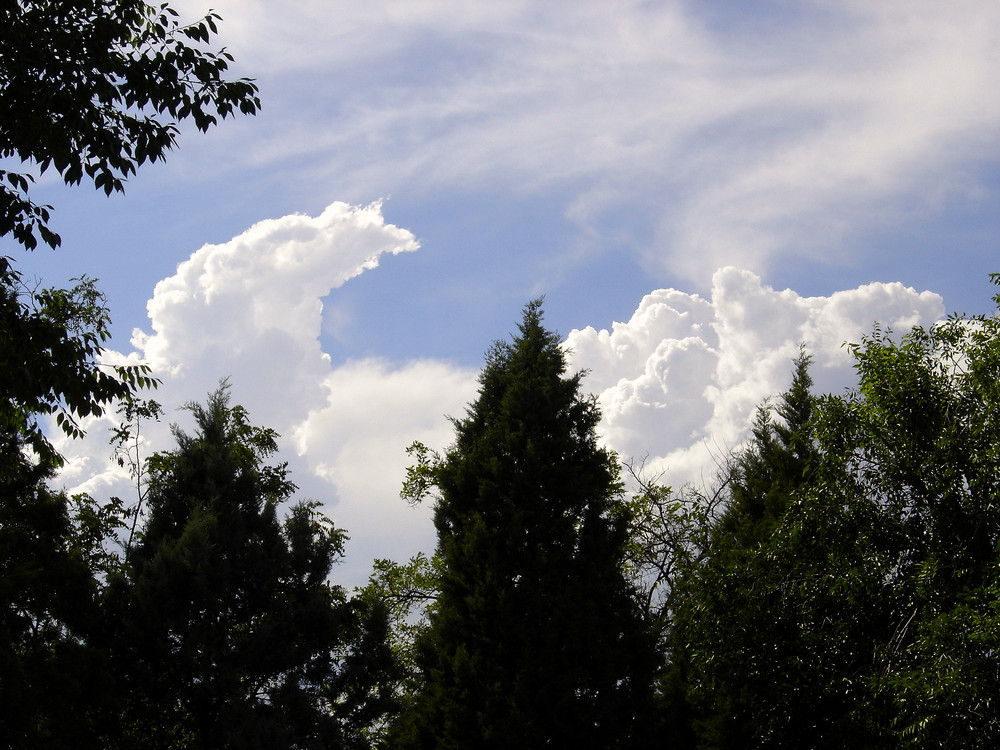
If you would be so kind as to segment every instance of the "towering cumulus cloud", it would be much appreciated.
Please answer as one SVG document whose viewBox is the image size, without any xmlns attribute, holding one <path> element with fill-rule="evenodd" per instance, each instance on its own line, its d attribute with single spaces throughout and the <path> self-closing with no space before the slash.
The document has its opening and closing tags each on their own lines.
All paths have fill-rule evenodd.
<svg viewBox="0 0 1000 750">
<path fill-rule="evenodd" d="M 188 421 L 179 408 L 185 401 L 200 400 L 225 377 L 231 377 L 233 401 L 246 406 L 254 422 L 278 430 L 284 459 L 289 461 L 301 495 L 323 501 L 336 522 L 351 531 L 350 564 L 364 571 L 373 556 L 403 556 L 431 543 L 432 529 L 399 501 L 398 494 L 407 461 L 405 448 L 413 439 L 441 445 L 449 442 L 450 426 L 443 415 L 460 412 L 474 394 L 476 373 L 433 362 L 388 363 L 371 360 L 349 362 L 335 369 L 321 342 L 324 298 L 352 278 L 377 266 L 381 257 L 418 249 L 413 233 L 385 222 L 378 204 L 360 207 L 335 202 L 315 218 L 298 214 L 260 222 L 226 243 L 203 246 L 178 266 L 176 274 L 159 282 L 147 306 L 152 334 L 136 329 L 131 340 L 137 351 L 127 356 L 109 352 L 109 360 L 144 359 L 164 383 L 153 396 L 164 403 L 167 420 L 186 428 Z M 112 494 L 132 495 L 119 468 L 108 463 L 107 420 L 91 420 L 88 442 L 60 442 L 70 461 L 62 480 L 71 487 L 104 498 Z M 171 447 L 166 425 L 147 426 L 146 453 Z"/>
<path fill-rule="evenodd" d="M 329 502 L 330 514 L 353 534 L 352 558 L 368 561 L 374 554 L 389 556 L 416 543 L 402 539 L 415 520 L 397 500 L 407 458 L 404 447 L 414 439 L 445 442 L 449 431 L 444 413 L 459 410 L 472 394 L 473 375 L 441 364 L 415 361 L 394 367 L 375 361 L 350 362 L 336 369 L 321 345 L 322 299 L 350 279 L 378 265 L 381 256 L 417 250 L 418 244 L 410 231 L 385 223 L 378 203 L 363 208 L 335 202 L 316 218 L 298 215 L 260 222 L 223 245 L 205 245 L 179 266 L 176 275 L 158 283 L 148 306 L 153 335 L 135 331 L 133 343 L 157 372 L 169 374 L 168 390 L 174 399 L 200 399 L 222 376 L 233 375 L 234 399 L 248 407 L 254 421 L 281 432 L 295 480 L 304 493 Z"/>
<path fill-rule="evenodd" d="M 858 341 L 876 321 L 901 333 L 916 325 L 930 325 L 944 313 L 939 295 L 915 291 L 898 283 L 876 283 L 822 297 L 802 297 L 790 290 L 776 291 L 764 285 L 755 274 L 729 267 L 714 273 L 710 299 L 666 288 L 646 295 L 628 323 L 615 323 L 610 331 L 588 328 L 572 331 L 566 340 L 574 367 L 590 370 L 584 385 L 599 396 L 604 415 L 602 429 L 606 442 L 626 459 L 645 460 L 647 468 L 674 485 L 711 480 L 715 460 L 744 440 L 757 404 L 787 387 L 800 342 L 815 358 L 813 373 L 818 391 L 838 390 L 852 383 L 851 357 L 843 342 Z"/>
<path fill-rule="evenodd" d="M 357 275 L 378 265 L 380 256 L 417 250 L 418 244 L 411 232 L 385 223 L 379 203 L 359 208 L 338 202 L 330 205 L 316 218 L 297 214 L 260 222 L 223 245 L 205 245 L 179 266 L 175 275 L 159 282 L 147 306 L 153 335 L 136 330 L 131 341 L 155 370 L 194 387 L 188 398 L 200 397 L 206 385 L 226 375 L 238 376 L 242 391 L 259 406 L 255 418 L 287 429 L 324 399 L 323 382 L 330 369 L 330 357 L 321 350 L 322 298 Z"/>
<path fill-rule="evenodd" d="M 373 557 L 403 558 L 434 545 L 429 508 L 407 509 L 398 496 L 408 459 L 404 448 L 415 439 L 440 450 L 451 442 L 454 430 L 445 415 L 460 415 L 475 396 L 477 371 L 434 360 L 398 362 L 387 359 L 349 360 L 336 366 L 322 346 L 336 340 L 336 331 L 323 332 L 323 300 L 348 280 L 377 265 L 381 257 L 417 249 L 411 232 L 385 223 L 378 204 L 360 208 L 335 202 L 318 217 L 294 215 L 259 223 L 225 244 L 203 246 L 158 285 L 148 305 L 151 333 L 137 330 L 132 338 L 136 351 L 128 355 L 109 353 L 109 359 L 145 358 L 164 382 L 156 397 L 165 404 L 168 420 L 187 425 L 180 404 L 204 397 L 223 377 L 232 376 L 233 400 L 247 407 L 254 422 L 281 432 L 282 460 L 288 460 L 301 495 L 322 501 L 333 518 L 351 534 L 347 565 L 338 574 L 346 584 L 362 583 Z M 727 267 L 715 273 L 708 298 L 671 289 L 646 294 L 629 321 L 601 331 L 590 328 L 572 331 L 566 342 L 574 367 L 591 371 L 583 385 L 598 394 L 605 415 L 601 430 L 606 442 L 625 458 L 650 459 L 646 464 L 674 486 L 712 474 L 712 458 L 744 440 L 756 403 L 786 387 L 799 342 L 804 342 L 817 359 L 814 373 L 819 389 L 839 389 L 851 383 L 850 357 L 841 342 L 858 340 L 876 319 L 898 331 L 935 321 L 943 311 L 940 297 L 894 284 L 874 284 L 813 299 L 767 287 L 752 273 Z M 133 495 L 117 466 L 109 466 L 105 421 L 90 424 L 91 440 L 60 443 L 70 461 L 62 479 L 72 490 L 90 491 L 98 498 Z M 171 447 L 165 425 L 148 427 L 146 453 Z"/>
</svg>

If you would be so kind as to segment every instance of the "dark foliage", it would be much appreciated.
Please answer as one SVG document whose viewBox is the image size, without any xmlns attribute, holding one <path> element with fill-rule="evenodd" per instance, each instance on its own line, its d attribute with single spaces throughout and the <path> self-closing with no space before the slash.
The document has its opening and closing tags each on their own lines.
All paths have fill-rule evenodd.
<svg viewBox="0 0 1000 750">
<path fill-rule="evenodd" d="M 439 597 L 418 651 L 425 682 L 412 711 L 398 728 L 398 746 L 453 748 L 491 748 L 563 746 L 582 748 L 628 747 L 637 739 L 648 704 L 653 670 L 653 642 L 622 570 L 627 524 L 612 513 L 619 487 L 615 456 L 597 446 L 595 431 L 600 415 L 593 400 L 580 397 L 580 375 L 566 377 L 566 361 L 555 334 L 542 328 L 540 302 L 529 304 L 513 343 L 496 343 L 481 375 L 479 397 L 456 426 L 457 440 L 447 455 L 416 468 L 418 485 L 439 490 L 435 513 L 441 569 Z"/>
<path fill-rule="evenodd" d="M 0 482 L 3 499 L 0 503 L 0 706 L 0 735 L 4 748 L 78 748 L 101 747 L 99 739 L 115 709 L 112 674 L 105 654 L 91 644 L 102 625 L 94 557 L 100 551 L 90 546 L 91 539 L 70 516 L 71 502 L 63 495 L 50 492 L 43 483 L 50 471 L 24 460 Z"/>
<path fill-rule="evenodd" d="M 256 85 L 247 79 L 227 80 L 225 76 L 232 57 L 224 50 L 214 53 L 204 48 L 217 32 L 218 15 L 211 13 L 189 25 L 180 24 L 177 12 L 167 4 L 151 5 L 141 0 L 4 0 L 0 5 L 0 157 L 15 157 L 43 172 L 53 166 L 66 184 L 76 185 L 85 179 L 107 194 L 124 189 L 124 182 L 142 164 L 163 159 L 175 143 L 181 122 L 190 118 L 202 132 L 234 112 L 253 114 L 260 108 Z M 35 204 L 28 196 L 32 174 L 0 169 L 0 236 L 10 235 L 25 248 L 34 249 L 40 241 L 55 248 L 61 238 L 49 228 L 50 207 Z"/>
<path fill-rule="evenodd" d="M 99 361 L 103 344 L 110 336 L 110 321 L 104 299 L 91 279 L 83 279 L 71 290 L 48 289 L 35 292 L 23 285 L 19 274 L 0 257 L 0 432 L 5 443 L 0 462 L 0 478 L 15 470 L 21 463 L 20 448 L 26 445 L 44 464 L 59 465 L 60 459 L 43 433 L 38 419 L 55 413 L 57 425 L 71 438 L 83 435 L 79 419 L 99 414 L 115 401 L 131 399 L 138 390 L 156 386 L 146 365 L 102 366 Z"/>
<path fill-rule="evenodd" d="M 314 503 L 298 503 L 280 524 L 276 508 L 295 491 L 283 465 L 269 466 L 265 461 L 276 449 L 274 431 L 250 426 L 243 408 L 229 405 L 226 386 L 211 395 L 206 406 L 191 405 L 198 429 L 193 436 L 175 429 L 178 449 L 150 459 L 148 518 L 126 573 L 110 588 L 110 606 L 122 622 L 115 651 L 119 669 L 130 690 L 123 729 L 127 742 L 153 747 L 236 748 L 296 747 L 301 748 L 366 747 L 365 730 L 382 722 L 394 705 L 391 693 L 379 687 L 393 678 L 384 611 L 362 609 L 327 580 L 347 537 L 319 513 Z"/>
<path fill-rule="evenodd" d="M 796 385 L 781 400 L 782 425 L 759 418 L 750 449 L 736 460 L 728 510 L 711 525 L 706 553 L 682 575 L 672 614 L 670 664 L 675 714 L 692 717 L 689 744 L 701 747 L 992 747 L 1000 737 L 1000 716 L 996 704 L 1000 678 L 996 656 L 1000 643 L 1000 578 L 997 574 L 1000 517 L 996 500 L 1000 491 L 1000 421 L 1000 319 L 955 317 L 928 330 L 917 328 L 897 341 L 879 328 L 853 348 L 859 375 L 859 390 L 840 397 L 828 396 L 801 410 Z"/>
</svg>

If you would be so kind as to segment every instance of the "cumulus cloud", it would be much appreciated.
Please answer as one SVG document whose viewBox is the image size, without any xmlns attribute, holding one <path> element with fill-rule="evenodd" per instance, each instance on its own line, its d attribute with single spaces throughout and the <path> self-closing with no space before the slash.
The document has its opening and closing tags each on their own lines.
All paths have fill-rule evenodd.
<svg viewBox="0 0 1000 750">
<path fill-rule="evenodd" d="M 898 283 L 876 283 L 822 297 L 802 297 L 791 290 L 775 291 L 750 272 L 729 267 L 714 273 L 710 299 L 668 288 L 646 294 L 628 323 L 615 323 L 610 330 L 574 329 L 565 340 L 574 367 L 590 371 L 583 385 L 598 395 L 604 416 L 601 428 L 606 443 L 627 459 L 646 462 L 647 469 L 675 486 L 712 480 L 716 460 L 745 440 L 757 405 L 785 389 L 801 342 L 815 359 L 812 373 L 819 392 L 838 392 L 853 383 L 852 360 L 843 342 L 858 342 L 876 320 L 900 334 L 915 325 L 931 325 L 944 311 L 941 298 L 932 292 L 917 292 Z"/>
<path fill-rule="evenodd" d="M 330 372 L 323 382 L 328 395 L 325 405 L 312 411 L 295 429 L 293 435 L 296 452 L 305 458 L 310 472 L 332 484 L 342 501 L 331 511 L 338 524 L 352 532 L 352 552 L 365 562 L 379 556 L 402 560 L 421 550 L 432 551 L 435 541 L 428 502 L 414 509 L 404 506 L 399 495 L 406 468 L 411 462 L 405 450 L 414 440 L 439 450 L 451 444 L 454 430 L 447 416 L 463 416 L 465 405 L 475 399 L 476 373 L 441 362 L 425 360 L 394 367 L 383 361 L 367 360 L 348 363 Z"/>
<path fill-rule="evenodd" d="M 418 244 L 410 231 L 385 223 L 378 204 L 361 207 L 335 202 L 318 216 L 292 215 L 260 222 L 228 242 L 200 248 L 178 266 L 176 274 L 158 283 L 147 306 L 151 332 L 136 330 L 131 341 L 137 350 L 128 355 L 108 352 L 109 362 L 144 359 L 165 382 L 152 396 L 164 402 L 168 420 L 189 431 L 192 425 L 177 408 L 187 401 L 202 401 L 223 377 L 232 376 L 232 400 L 246 407 L 255 423 L 273 428 L 282 434 L 283 458 L 289 461 L 301 495 L 326 502 L 329 514 L 352 535 L 346 577 L 359 584 L 373 556 L 396 557 L 411 554 L 432 535 L 427 511 L 413 511 L 397 500 L 406 464 L 405 446 L 415 439 L 445 446 L 449 427 L 444 414 L 459 413 L 474 392 L 475 374 L 443 363 L 417 361 L 392 365 L 374 361 L 349 362 L 335 369 L 321 343 L 323 299 L 352 278 L 377 266 L 383 256 L 417 250 Z M 71 459 L 61 478 L 66 485 L 102 498 L 114 494 L 133 498 L 126 471 L 108 461 L 107 439 L 111 418 L 89 420 L 90 439 L 85 443 L 62 440 L 58 446 Z M 166 425 L 146 425 L 143 453 L 172 446 Z"/>
<path fill-rule="evenodd" d="M 417 249 L 411 232 L 385 223 L 378 205 L 359 207 L 335 202 L 317 217 L 294 215 L 259 223 L 225 244 L 203 246 L 157 286 L 148 305 L 151 332 L 135 331 L 133 353 L 108 353 L 112 361 L 146 359 L 165 380 L 160 392 L 169 420 L 190 431 L 190 423 L 176 408 L 187 400 L 201 400 L 225 375 L 233 376 L 233 399 L 247 408 L 254 422 L 281 432 L 282 459 L 288 460 L 301 495 L 322 501 L 332 518 L 352 536 L 347 562 L 337 579 L 351 585 L 363 583 L 373 557 L 403 558 L 434 546 L 429 507 L 409 508 L 398 497 L 408 459 L 405 449 L 414 439 L 441 450 L 453 440 L 447 415 L 460 416 L 476 394 L 476 371 L 441 361 L 349 360 L 335 366 L 324 346 L 337 337 L 322 336 L 324 298 L 386 256 Z M 675 485 L 711 474 L 712 456 L 743 441 L 756 404 L 785 388 L 799 343 L 804 341 L 816 359 L 814 374 L 820 389 L 834 389 L 850 383 L 850 358 L 840 343 L 858 338 L 877 320 L 900 331 L 936 320 L 944 311 L 939 296 L 893 284 L 872 284 L 822 297 L 802 297 L 790 290 L 776 291 L 749 272 L 728 267 L 715 273 L 709 297 L 664 288 L 644 296 L 630 320 L 600 331 L 589 327 L 572 331 L 565 342 L 573 367 L 591 371 L 584 386 L 598 393 L 605 416 L 600 429 L 607 444 L 625 457 L 643 458 Z M 114 494 L 134 498 L 126 472 L 108 461 L 107 433 L 109 418 L 89 420 L 90 441 L 63 441 L 57 446 L 71 459 L 61 478 L 68 487 L 104 498 Z M 172 447 L 166 425 L 149 425 L 143 433 L 143 453 Z"/>
<path fill-rule="evenodd" d="M 319 338 L 322 321 L 322 297 L 364 271 L 377 266 L 381 255 L 415 251 L 419 245 L 410 231 L 385 224 L 379 203 L 360 208 L 336 201 L 316 217 L 293 215 L 259 222 L 225 244 L 203 246 L 177 267 L 176 275 L 158 282 L 147 307 L 153 334 L 136 329 L 131 342 L 153 368 L 179 376 L 212 362 L 208 352 L 224 350 L 229 361 L 254 360 L 256 365 L 267 365 L 269 379 L 279 377 L 316 389 L 329 357 L 320 351 Z"/>
<path fill-rule="evenodd" d="M 158 282 L 147 306 L 152 334 L 136 329 L 131 342 L 154 371 L 170 375 L 172 392 L 182 391 L 184 400 L 199 399 L 220 378 L 233 375 L 237 396 L 256 405 L 254 417 L 287 435 L 311 410 L 327 400 L 326 376 L 330 373 L 330 355 L 322 350 L 320 341 L 324 297 L 364 271 L 376 267 L 382 256 L 415 251 L 419 245 L 410 231 L 385 223 L 378 203 L 361 208 L 336 201 L 316 217 L 293 215 L 259 222 L 225 244 L 203 246 L 177 267 L 176 275 Z"/>
</svg>

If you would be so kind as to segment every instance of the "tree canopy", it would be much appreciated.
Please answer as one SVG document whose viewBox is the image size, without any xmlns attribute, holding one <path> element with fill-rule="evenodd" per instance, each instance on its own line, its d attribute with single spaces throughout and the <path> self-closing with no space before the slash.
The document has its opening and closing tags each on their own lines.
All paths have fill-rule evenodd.
<svg viewBox="0 0 1000 750">
<path fill-rule="evenodd" d="M 386 639 L 385 613 L 348 600 L 346 592 L 328 581 L 334 564 L 342 554 L 346 535 L 319 512 L 317 503 L 297 503 L 281 523 L 277 509 L 295 490 L 284 465 L 266 463 L 276 449 L 274 430 L 252 426 L 243 408 L 231 405 L 225 384 L 202 404 L 189 405 L 198 429 L 192 436 L 176 428 L 177 450 L 155 455 L 149 461 L 148 517 L 126 572 L 110 589 L 110 605 L 122 627 L 115 635 L 126 647 L 116 649 L 117 666 L 130 689 L 125 708 L 125 735 L 141 745 L 163 743 L 207 748 L 366 747 L 365 730 L 381 721 L 394 704 L 390 690 L 379 687 L 391 679 L 392 662 Z"/>
<path fill-rule="evenodd" d="M 35 204 L 28 195 L 35 175 L 54 168 L 68 185 L 87 180 L 108 194 L 124 190 L 124 182 L 143 163 L 161 160 L 175 144 L 181 122 L 190 119 L 202 131 L 234 113 L 255 114 L 260 106 L 256 85 L 250 79 L 228 79 L 229 52 L 208 50 L 220 16 L 212 12 L 191 24 L 182 24 L 176 11 L 167 2 L 154 6 L 140 0 L 4 0 L 0 5 L 0 160 L 0 237 L 10 236 L 25 249 L 34 249 L 40 241 L 54 248 L 60 244 L 59 235 L 49 228 L 50 207 Z M 131 399 L 138 390 L 156 384 L 143 365 L 108 367 L 99 363 L 103 345 L 109 336 L 109 315 L 94 280 L 83 278 L 72 290 L 34 289 L 26 285 L 10 257 L 0 256 L 0 430 L 4 455 L 0 476 L 8 472 L 25 446 L 46 463 L 60 461 L 38 424 L 39 417 L 55 413 L 58 426 L 73 438 L 82 434 L 79 419 L 101 412 L 114 401 Z M 17 158 L 28 171 L 11 171 L 8 165 Z"/>
<path fill-rule="evenodd" d="M 260 106 L 256 85 L 250 80 L 225 78 L 232 56 L 224 50 L 213 52 L 206 48 L 216 33 L 219 16 L 212 12 L 192 23 L 184 24 L 170 4 L 151 5 L 141 0 L 5 0 L 0 7 L 0 157 L 17 159 L 43 173 L 52 166 L 68 185 L 86 180 L 107 194 L 124 191 L 124 182 L 142 164 L 163 159 L 176 142 L 181 122 L 190 119 L 202 132 L 233 113 L 255 114 Z M 10 235 L 25 248 L 34 249 L 40 240 L 53 248 L 61 244 L 58 234 L 48 227 L 51 207 L 36 204 L 28 197 L 33 171 L 14 171 L 0 168 L 0 236 Z"/>
<path fill-rule="evenodd" d="M 749 439 L 711 491 L 673 490 L 648 483 L 631 499 L 623 490 L 616 456 L 599 446 L 597 402 L 581 394 L 582 375 L 569 373 L 558 337 L 543 326 L 540 301 L 528 304 L 516 335 L 489 350 L 477 398 L 455 425 L 455 443 L 441 456 L 418 444 L 403 494 L 410 499 L 433 497 L 438 549 L 402 565 L 377 560 L 371 585 L 353 597 L 329 579 L 347 538 L 309 501 L 280 511 L 296 490 L 284 464 L 274 462 L 277 434 L 254 424 L 223 387 L 190 409 L 196 430 L 175 430 L 176 448 L 141 460 L 147 514 L 132 543 L 121 546 L 131 519 L 120 502 L 68 497 L 47 487 L 56 461 L 30 451 L 40 416 L 62 408 L 66 432 L 78 434 L 77 419 L 148 383 L 142 370 L 130 381 L 99 369 L 99 344 L 108 313 L 90 281 L 64 293 L 10 288 L 9 308 L 41 333 L 8 347 L 7 362 L 35 362 L 36 382 L 12 379 L 7 387 L 3 489 L 0 518 L 0 697 L 11 710 L 0 716 L 0 728 L 12 747 L 399 747 L 434 748 L 531 746 L 627 747 L 993 747 L 1000 736 L 997 653 L 1000 648 L 1000 454 L 1000 316 L 960 317 L 898 337 L 878 327 L 854 347 L 858 388 L 842 395 L 814 395 L 805 351 L 794 361 L 790 388 L 760 408 Z M 77 364 L 70 374 L 43 364 L 52 356 Z"/>
<path fill-rule="evenodd" d="M 71 289 L 32 290 L 22 283 L 21 276 L 0 257 L 0 425 L 0 438 L 3 442 L 0 477 L 10 472 L 20 460 L 20 448 L 27 445 L 44 463 L 57 464 L 61 461 L 43 431 L 38 419 L 54 414 L 58 428 L 72 438 L 82 435 L 81 419 L 99 414 L 116 402 L 132 398 L 139 391 L 157 385 L 147 365 L 105 365 L 101 363 L 102 346 L 110 336 L 110 319 L 105 300 L 92 279 L 83 278 Z"/>
<path fill-rule="evenodd" d="M 858 389 L 844 395 L 814 398 L 808 411 L 791 407 L 809 402 L 794 383 L 779 405 L 780 424 L 759 418 L 750 448 L 737 459 L 726 511 L 709 524 L 706 549 L 682 570 L 671 612 L 668 664 L 676 677 L 674 699 L 687 703 L 688 744 L 699 747 L 990 747 L 1000 738 L 996 657 L 1000 641 L 1000 588 L 997 570 L 1000 519 L 995 502 L 1000 488 L 997 415 L 1000 411 L 1000 317 L 953 317 L 928 329 L 916 328 L 898 339 L 879 327 L 852 348 L 859 377 Z M 795 382 L 805 384 L 801 359 Z"/>
</svg>

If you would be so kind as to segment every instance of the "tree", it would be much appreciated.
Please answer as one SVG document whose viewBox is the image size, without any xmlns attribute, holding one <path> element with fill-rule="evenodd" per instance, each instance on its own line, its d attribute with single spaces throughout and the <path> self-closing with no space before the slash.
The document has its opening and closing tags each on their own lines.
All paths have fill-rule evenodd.
<svg viewBox="0 0 1000 750">
<path fill-rule="evenodd" d="M 831 405 L 827 413 L 826 440 L 853 481 L 854 493 L 878 510 L 877 538 L 864 539 L 869 565 L 879 564 L 892 591 L 890 621 L 877 650 L 871 684 L 883 702 L 898 747 L 993 747 L 1000 738 L 1000 713 L 996 704 L 1000 683 L 996 656 L 1000 647 L 1000 580 L 997 563 L 1000 540 L 1000 417 L 1000 316 L 954 317 L 929 329 L 915 328 L 898 342 L 878 328 L 855 349 L 860 382 L 858 392 Z"/>
<path fill-rule="evenodd" d="M 708 709 L 701 727 L 701 746 L 834 747 L 994 747 L 1000 735 L 998 651 L 1000 647 L 1000 513 L 996 501 L 1000 488 L 1000 317 L 954 317 L 928 329 L 916 328 L 898 340 L 878 326 L 853 349 L 859 377 L 858 390 L 840 397 L 826 396 L 816 404 L 808 433 L 816 453 L 773 524 L 755 526 L 767 533 L 735 557 L 716 556 L 699 568 L 678 628 L 691 642 L 688 683 L 692 696 Z M 730 529 L 756 528 L 741 522 Z"/>
<path fill-rule="evenodd" d="M 759 407 L 749 446 L 741 452 L 731 467 L 727 480 L 729 499 L 726 509 L 713 530 L 716 537 L 716 546 L 739 550 L 752 548 L 766 541 L 771 535 L 791 501 L 794 489 L 806 482 L 819 456 L 812 432 L 811 420 L 817 399 L 811 390 L 813 383 L 809 370 L 812 360 L 803 347 L 794 362 L 792 382 L 773 408 L 766 404 Z"/>
<path fill-rule="evenodd" d="M 21 464 L 20 452 L 22 447 L 30 448 L 42 463 L 58 465 L 61 460 L 45 435 L 38 418 L 55 414 L 58 427 L 71 438 L 83 435 L 80 419 L 101 414 L 114 401 L 131 399 L 138 390 L 154 387 L 156 383 L 145 365 L 105 366 L 100 361 L 103 343 L 110 337 L 110 320 L 104 298 L 91 279 L 83 278 L 70 290 L 47 289 L 35 292 L 24 285 L 19 274 L 0 257 L 0 425 L 0 438 L 3 442 L 0 478 Z"/>
<path fill-rule="evenodd" d="M 44 486 L 62 460 L 45 435 L 45 419 L 53 414 L 58 428 L 71 437 L 82 436 L 84 420 L 157 384 L 145 366 L 108 366 L 100 362 L 110 323 L 104 299 L 91 279 L 83 278 L 71 290 L 37 290 L 26 285 L 9 258 L 0 256 L 0 597 L 0 628 L 3 638 L 0 692 L 5 706 L 2 736 L 13 746 L 103 746 L 114 736 L 103 710 L 114 712 L 109 676 L 101 669 L 109 650 L 101 650 L 100 588 L 117 574 L 118 558 L 104 547 L 124 520 L 120 504 L 99 505 L 88 497 L 68 498 Z M 68 185 L 87 180 L 110 195 L 144 162 L 161 160 L 174 145 L 180 122 L 190 118 L 201 131 L 238 110 L 251 115 L 260 107 L 255 84 L 245 79 L 229 81 L 224 78 L 230 55 L 205 51 L 219 17 L 212 13 L 185 27 L 166 3 L 156 7 L 134 0 L 20 0 L 0 4 L 0 158 L 29 164 L 24 173 L 0 168 L 0 237 L 9 236 L 29 251 L 42 242 L 54 248 L 61 240 L 49 227 L 50 207 L 34 204 L 28 193 L 35 175 L 54 167 Z"/>
<path fill-rule="evenodd" d="M 114 681 L 107 654 L 93 645 L 92 639 L 103 627 L 99 601 L 100 581 L 97 574 L 109 571 L 102 545 L 119 523 L 115 508 L 102 508 L 84 497 L 70 499 L 45 487 L 52 467 L 31 463 L 24 457 L 16 471 L 10 471 L 2 483 L 3 500 L 0 504 L 0 705 L 0 734 L 5 748 L 101 748 L 105 727 L 117 708 Z"/>
<path fill-rule="evenodd" d="M 104 548 L 122 521 L 120 504 L 101 506 L 86 496 L 70 498 L 45 486 L 61 459 L 43 432 L 42 417 L 55 413 L 58 425 L 71 437 L 82 433 L 81 419 L 99 413 L 115 399 L 133 397 L 139 389 L 155 385 L 144 366 L 103 367 L 100 363 L 101 344 L 108 336 L 108 317 L 103 298 L 87 278 L 70 290 L 32 290 L 20 284 L 20 277 L 0 258 L 0 315 L 0 605 L 0 700 L 6 708 L 0 721 L 0 733 L 12 747 L 85 747 L 98 743 L 106 713 L 114 711 L 113 681 L 106 665 L 106 654 L 92 644 L 91 637 L 102 629 L 98 598 L 102 579 L 116 567 L 116 557 Z"/>
<path fill-rule="evenodd" d="M 191 25 L 182 25 L 167 2 L 155 7 L 139 0 L 9 0 L 0 6 L 0 158 L 17 158 L 44 173 L 52 165 L 67 184 L 79 184 L 85 177 L 108 194 L 123 190 L 125 180 L 144 162 L 161 160 L 175 144 L 180 122 L 191 118 L 201 131 L 237 111 L 253 115 L 260 107 L 256 85 L 248 79 L 228 80 L 224 77 L 232 58 L 225 50 L 213 53 L 203 48 L 217 31 L 218 16 L 212 12 Z M 0 261 L 0 431 L 35 451 L 45 461 L 59 461 L 37 423 L 37 416 L 54 413 L 61 428 L 73 437 L 82 434 L 77 418 L 101 413 L 105 406 L 153 383 L 144 367 L 99 368 L 98 359 L 110 325 L 104 301 L 92 280 L 84 279 L 70 291 L 46 290 L 39 293 L 26 288 L 8 256 Z M 48 227 L 50 207 L 37 205 L 27 196 L 33 175 L 0 169 L 0 237 L 10 235 L 27 250 L 37 247 L 38 239 L 55 248 L 61 238 Z M 5 442 L 4 462 L 17 463 Z"/>
<path fill-rule="evenodd" d="M 421 551 L 403 565 L 387 559 L 376 559 L 367 585 L 355 592 L 361 601 L 385 609 L 389 618 L 389 641 L 395 661 L 399 669 L 396 693 L 402 703 L 408 703 L 420 692 L 422 684 L 417 661 L 417 641 L 427 626 L 429 614 L 435 607 L 439 591 L 441 560 L 436 554 L 430 558 Z"/>
<path fill-rule="evenodd" d="M 126 705 L 123 731 L 128 744 L 193 748 L 365 747 L 367 727 L 380 723 L 395 704 L 390 688 L 392 663 L 386 640 L 386 613 L 348 600 L 342 589 L 327 582 L 333 565 L 342 554 L 346 536 L 308 502 L 295 504 L 281 524 L 276 508 L 295 491 L 284 464 L 268 465 L 267 460 L 276 450 L 274 431 L 252 426 L 243 408 L 231 405 L 225 383 L 202 405 L 190 404 L 198 430 L 193 436 L 174 428 L 178 449 L 151 457 L 147 499 L 148 515 L 124 575 L 113 582 L 109 605 L 121 623 L 114 635 L 119 669 L 132 697 Z"/>
<path fill-rule="evenodd" d="M 799 747 L 807 736 L 811 747 L 830 747 L 870 740 L 864 718 L 857 718 L 858 695 L 868 696 L 864 682 L 852 688 L 840 678 L 856 665 L 850 650 L 837 650 L 845 641 L 832 620 L 823 618 L 844 603 L 845 595 L 821 587 L 808 591 L 789 583 L 811 579 L 828 558 L 823 556 L 846 530 L 814 524 L 786 537 L 789 511 L 805 491 L 819 482 L 816 472 L 824 453 L 817 439 L 814 413 L 818 398 L 811 393 L 810 358 L 803 350 L 795 361 L 792 383 L 773 406 L 766 404 L 759 409 L 748 446 L 735 457 L 724 475 L 725 510 L 705 530 L 705 549 L 681 571 L 672 603 L 668 680 L 682 685 L 678 699 L 687 701 L 700 747 Z M 780 554 L 774 550 L 777 544 L 787 544 Z"/>
<path fill-rule="evenodd" d="M 441 563 L 440 592 L 427 629 L 417 646 L 425 684 L 407 717 L 397 728 L 395 743 L 402 747 L 492 748 L 560 746 L 601 748 L 628 747 L 638 736 L 649 700 L 655 661 L 652 639 L 621 568 L 628 520 L 612 514 L 620 487 L 615 456 L 598 446 L 595 431 L 600 415 L 594 400 L 580 396 L 580 375 L 566 376 L 566 360 L 556 335 L 542 327 L 541 301 L 528 304 L 513 343 L 498 342 L 488 354 L 477 399 L 463 419 L 455 421 L 456 443 L 442 458 L 428 455 L 412 472 L 408 488 L 421 495 L 436 487 L 435 519 Z"/>
<path fill-rule="evenodd" d="M 646 480 L 629 467 L 641 490 L 630 505 L 632 520 L 628 561 L 638 580 L 650 620 L 656 624 L 664 666 L 659 678 L 657 734 L 669 747 L 745 747 L 752 743 L 764 713 L 759 704 L 768 701 L 772 675 L 764 676 L 757 664 L 781 630 L 759 588 L 770 572 L 759 556 L 792 501 L 795 489 L 806 481 L 817 456 L 811 430 L 811 416 L 817 398 L 811 393 L 810 358 L 803 348 L 795 360 L 792 384 L 776 403 L 759 406 L 748 446 L 726 459 L 710 492 L 685 487 L 675 496 L 671 489 Z"/>
<path fill-rule="evenodd" d="M 154 5 L 138 0 L 7 0 L 0 11 L 0 158 L 15 157 L 38 168 L 41 173 L 53 166 L 67 184 L 78 184 L 85 178 L 107 194 L 124 191 L 124 182 L 142 163 L 162 160 L 175 143 L 181 122 L 190 118 L 202 132 L 236 111 L 253 115 L 260 107 L 256 85 L 248 79 L 228 80 L 224 77 L 232 58 L 225 50 L 210 52 L 204 48 L 217 32 L 218 15 L 212 12 L 193 24 L 181 25 L 176 11 L 167 4 Z M 0 170 L 0 237 L 10 234 L 25 248 L 34 249 L 40 240 L 54 248 L 60 244 L 60 237 L 48 227 L 51 207 L 38 205 L 28 197 L 32 174 Z"/>
</svg>

